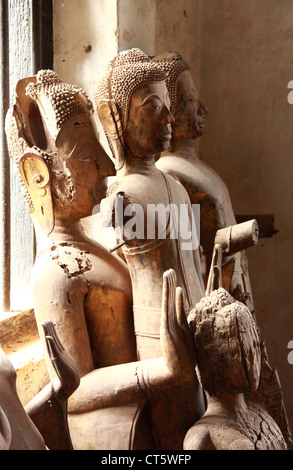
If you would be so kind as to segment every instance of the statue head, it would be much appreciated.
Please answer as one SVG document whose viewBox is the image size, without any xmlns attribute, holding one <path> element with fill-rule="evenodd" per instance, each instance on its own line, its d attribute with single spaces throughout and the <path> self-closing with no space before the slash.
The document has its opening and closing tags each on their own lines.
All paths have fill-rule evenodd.
<svg viewBox="0 0 293 470">
<path fill-rule="evenodd" d="M 201 384 L 210 396 L 220 396 L 224 394 L 232 394 L 243 393 L 247 391 L 255 391 L 259 385 L 261 359 L 260 350 L 260 342 L 255 322 L 248 308 L 243 304 L 234 300 L 232 296 L 221 287 L 201 300 L 189 314 L 188 321 L 194 337 L 197 359 L 197 370 Z"/>
<path fill-rule="evenodd" d="M 140 49 L 136 48 L 121 52 L 110 61 L 104 75 L 96 87 L 95 100 L 99 117 L 102 124 L 118 170 L 123 167 L 127 154 L 141 158 L 152 156 L 156 153 L 168 148 L 171 137 L 171 124 L 173 117 L 170 112 L 170 104 L 169 97 L 165 82 L 165 75 L 161 68 L 155 63 Z"/>
<path fill-rule="evenodd" d="M 64 83 L 56 73 L 50 70 L 41 70 L 36 76 L 25 78 L 18 82 L 15 91 L 15 102 L 8 112 L 6 119 L 6 131 L 9 153 L 16 165 L 21 184 L 24 188 L 28 209 L 38 227 L 48 235 L 58 220 L 62 223 L 73 223 L 83 217 L 90 215 L 94 206 L 106 195 L 106 177 L 114 174 L 114 165 L 99 143 L 93 115 L 93 106 L 86 94 L 81 88 Z"/>
<path fill-rule="evenodd" d="M 171 111 L 175 118 L 175 122 L 172 127 L 173 139 L 180 138 L 194 139 L 203 135 L 204 129 L 205 119 L 208 115 L 208 110 L 200 99 L 196 90 L 189 67 L 178 51 L 161 54 L 151 58 L 154 62 L 160 65 L 166 76 L 166 84 L 169 92 L 171 103 Z"/>
</svg>

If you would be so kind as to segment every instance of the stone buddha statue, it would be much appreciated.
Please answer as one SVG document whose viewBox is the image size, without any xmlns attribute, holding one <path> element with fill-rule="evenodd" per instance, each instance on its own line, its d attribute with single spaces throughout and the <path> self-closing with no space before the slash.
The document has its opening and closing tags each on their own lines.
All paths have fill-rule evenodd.
<svg viewBox="0 0 293 470">
<path fill-rule="evenodd" d="M 182 185 L 171 176 L 160 171 L 155 164 L 155 155 L 168 148 L 171 137 L 171 125 L 174 121 L 170 108 L 169 97 L 165 82 L 165 76 L 161 69 L 140 49 L 134 48 L 120 53 L 109 61 L 104 75 L 96 86 L 95 99 L 98 114 L 115 160 L 116 178 L 108 193 L 108 197 L 102 201 L 101 212 L 105 214 L 105 221 L 118 227 L 117 246 L 122 246 L 123 254 L 129 268 L 132 284 L 134 321 L 138 358 L 142 360 L 161 356 L 160 331 L 160 316 L 163 273 L 172 268 L 176 274 L 178 286 L 182 288 L 186 316 L 194 305 L 205 295 L 198 246 L 192 236 L 193 214 L 188 194 Z M 194 382 L 193 377 L 190 384 L 181 385 L 168 394 L 156 399 L 156 403 L 152 403 L 151 413 L 160 415 L 166 413 L 166 402 L 171 416 L 177 416 L 170 421 L 169 434 L 159 422 L 156 435 L 161 448 L 180 448 L 182 436 L 191 416 L 199 417 L 203 411 L 203 398 L 200 388 L 196 385 L 198 393 L 197 400 L 193 399 Z M 153 209 L 158 209 L 157 218 L 154 214 Z M 123 207 L 122 216 L 120 211 L 117 207 Z M 165 211 L 161 218 L 160 208 Z M 180 217 L 181 208 L 185 213 Z"/>
<path fill-rule="evenodd" d="M 206 274 L 208 275 L 211 263 L 214 241 L 217 230 L 236 224 L 236 220 L 227 186 L 217 173 L 197 156 L 195 149 L 195 140 L 202 136 L 205 128 L 205 120 L 208 115 L 208 110 L 198 96 L 188 64 L 184 60 L 178 52 L 171 52 L 155 56 L 152 60 L 159 64 L 166 75 L 166 82 L 171 102 L 171 108 L 175 121 L 172 125 L 172 137 L 169 148 L 162 153 L 156 164 L 158 169 L 177 178 L 185 187 L 193 204 L 200 204 L 200 242 L 203 249 L 206 265 Z M 232 295 L 248 305 L 252 312 L 254 308 L 245 252 L 239 252 L 234 255 L 234 267 L 232 276 L 227 276 L 227 282 L 224 286 Z"/>
<path fill-rule="evenodd" d="M 197 361 L 197 372 L 207 397 L 207 408 L 203 417 L 192 426 L 186 435 L 184 442 L 184 450 L 283 450 L 287 448 L 284 438 L 278 426 L 265 409 L 257 402 L 245 398 L 246 392 L 253 392 L 258 389 L 261 366 L 261 356 L 260 343 L 255 322 L 246 306 L 232 298 L 230 294 L 221 287 L 200 301 L 191 312 L 188 318 L 188 322 L 194 337 Z"/>
<path fill-rule="evenodd" d="M 124 213 L 122 232 L 118 241 L 123 244 L 123 253 L 129 268 L 132 282 L 133 296 L 134 320 L 138 354 L 142 358 L 160 355 L 159 332 L 162 280 L 163 273 L 170 268 L 176 271 L 178 285 L 182 287 L 185 299 L 185 308 L 187 313 L 204 294 L 204 290 L 198 250 L 192 246 L 185 247 L 182 235 L 183 228 L 178 217 L 180 205 L 187 209 L 185 223 L 187 227 L 191 217 L 191 207 L 188 194 L 178 181 L 157 169 L 155 165 L 155 154 L 168 148 L 171 137 L 171 125 L 174 120 L 169 108 L 170 104 L 163 71 L 139 49 L 132 49 L 120 53 L 110 61 L 104 75 L 96 88 L 95 98 L 98 114 L 106 134 L 115 161 L 116 178 L 108 193 L 108 198 L 102 202 L 102 212 L 116 215 L 117 199 L 121 197 Z M 164 220 L 159 213 L 158 220 L 150 218 L 156 208 L 174 209 L 165 211 Z M 134 220 L 126 219 L 135 213 Z"/>
<path fill-rule="evenodd" d="M 132 287 L 127 265 L 117 256 L 86 236 L 79 220 L 90 215 L 94 207 L 105 196 L 106 178 L 114 172 L 113 163 L 99 143 L 93 117 L 93 107 L 87 96 L 80 88 L 64 83 L 57 74 L 49 70 L 42 70 L 35 76 L 19 80 L 16 89 L 15 103 L 7 114 L 6 129 L 10 157 L 15 161 L 36 232 L 37 242 L 37 253 L 33 270 L 32 285 L 35 314 L 51 380 L 55 379 L 56 375 L 45 346 L 46 340 L 41 324 L 48 320 L 53 323 L 61 342 L 77 365 L 80 376 L 80 385 L 68 399 L 67 410 L 69 431 L 73 449 L 154 449 L 152 429 L 146 409 L 149 400 L 163 389 L 177 383 L 183 374 L 181 352 L 178 341 L 184 332 L 169 308 L 170 302 L 163 308 L 161 327 L 162 356 L 148 361 L 137 362 L 132 306 Z M 167 430 L 166 418 L 157 415 L 154 419 L 159 419 Z"/>
</svg>

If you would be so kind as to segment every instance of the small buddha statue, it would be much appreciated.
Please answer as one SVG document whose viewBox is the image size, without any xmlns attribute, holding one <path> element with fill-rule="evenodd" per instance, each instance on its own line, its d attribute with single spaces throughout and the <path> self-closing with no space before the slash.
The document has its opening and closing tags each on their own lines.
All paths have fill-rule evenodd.
<svg viewBox="0 0 293 470">
<path fill-rule="evenodd" d="M 79 220 L 90 215 L 94 207 L 105 196 L 106 178 L 114 172 L 113 163 L 101 146 L 98 140 L 93 115 L 93 107 L 85 92 L 76 86 L 64 83 L 56 73 L 50 70 L 42 70 L 35 76 L 22 79 L 17 83 L 15 102 L 7 114 L 6 129 L 9 153 L 16 165 L 35 228 L 37 240 L 37 250 L 32 279 L 34 309 L 41 339 L 43 343 L 48 371 L 52 381 L 56 381 L 56 373 L 46 348 L 46 339 L 42 326 L 44 321 L 52 322 L 63 346 L 75 362 L 80 374 L 80 384 L 68 399 L 67 408 L 69 436 L 74 450 L 123 449 L 155 449 L 152 427 L 147 408 L 149 401 L 167 387 L 175 386 L 185 376 L 181 352 L 183 341 L 177 339 L 185 334 L 170 309 L 170 302 L 166 303 L 161 315 L 161 333 L 162 355 L 154 360 L 137 361 L 132 305 L 132 285 L 127 265 L 117 256 L 86 236 Z M 161 303 L 169 284 L 169 277 L 162 275 Z M 164 422 L 164 416 L 155 415 L 154 419 Z M 168 423 L 165 418 L 164 429 L 168 432 Z"/>
<path fill-rule="evenodd" d="M 219 288 L 200 301 L 191 312 L 188 318 L 188 322 L 193 334 L 197 360 L 197 372 L 207 398 L 207 408 L 204 416 L 192 426 L 187 433 L 184 440 L 184 450 L 283 450 L 287 448 L 284 438 L 277 424 L 268 413 L 259 403 L 244 397 L 248 391 L 253 392 L 258 389 L 261 366 L 261 355 L 259 338 L 254 319 L 246 306 L 238 301 L 234 300 L 226 290 Z"/>
<path fill-rule="evenodd" d="M 171 268 L 176 273 L 177 283 L 182 289 L 186 316 L 194 305 L 205 295 L 198 246 L 193 244 L 183 231 L 187 226 L 192 227 L 192 211 L 188 194 L 179 181 L 155 168 L 155 155 L 168 148 L 171 137 L 171 125 L 174 120 L 170 110 L 170 103 L 165 81 L 165 76 L 161 69 L 140 49 L 134 48 L 120 53 L 110 60 L 103 76 L 96 86 L 95 99 L 98 114 L 115 161 L 116 173 L 115 181 L 109 190 L 107 198 L 102 201 L 101 212 L 115 216 L 109 218 L 109 223 L 118 218 L 115 214 L 117 201 L 122 200 L 123 212 L 117 240 L 129 268 L 132 284 L 134 321 L 138 358 L 142 360 L 161 356 L 160 331 L 160 314 L 163 273 Z M 185 427 L 193 415 L 196 419 L 202 414 L 204 407 L 203 396 L 192 375 L 190 384 L 179 384 L 178 389 L 156 398 L 151 407 L 152 416 L 166 414 L 166 408 L 174 419 L 170 420 L 169 432 L 167 434 L 163 423 L 156 422 L 156 438 L 161 449 L 180 449 Z M 158 207 L 171 210 L 166 211 L 164 221 L 159 217 L 150 221 L 149 214 L 150 209 Z M 177 216 L 182 207 L 187 210 L 183 225 L 180 223 Z M 193 399 L 191 391 L 195 386 L 198 393 L 197 400 Z M 134 213 L 135 223 L 128 218 Z M 150 226 L 153 221 L 154 229 L 150 234 Z M 183 245 L 184 241 L 191 242 L 188 246 Z M 132 230 L 127 231 L 132 222 Z"/>
<path fill-rule="evenodd" d="M 158 169 L 177 178 L 185 187 L 193 204 L 200 204 L 200 242 L 203 250 L 204 260 L 206 267 L 206 281 L 210 268 L 214 241 L 217 230 L 236 224 L 236 220 L 227 186 L 217 173 L 197 156 L 195 148 L 195 140 L 203 135 L 205 127 L 205 121 L 208 115 L 208 110 L 199 97 L 188 65 L 179 53 L 175 51 L 159 55 L 152 58 L 162 69 L 166 75 L 166 82 L 171 102 L 171 108 L 175 121 L 172 125 L 172 137 L 169 148 L 162 153 L 156 164 Z M 234 267 L 232 276 L 227 276 L 227 282 L 224 287 L 237 299 L 247 304 L 251 311 L 255 310 L 253 300 L 248 271 L 246 256 L 244 252 L 239 252 L 234 255 Z"/>
</svg>

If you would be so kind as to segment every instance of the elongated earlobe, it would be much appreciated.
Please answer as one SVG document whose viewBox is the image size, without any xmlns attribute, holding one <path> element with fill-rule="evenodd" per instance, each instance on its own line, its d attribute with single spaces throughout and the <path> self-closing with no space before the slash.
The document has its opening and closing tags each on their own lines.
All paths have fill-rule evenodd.
<svg viewBox="0 0 293 470">
<path fill-rule="evenodd" d="M 124 140 L 123 136 L 122 123 L 120 117 L 119 112 L 115 103 L 111 100 L 105 99 L 101 99 L 97 105 L 97 110 L 99 118 L 104 130 L 106 135 L 113 155 L 115 159 L 115 167 L 117 171 L 122 168 L 124 164 L 125 160 L 124 149 Z"/>
<path fill-rule="evenodd" d="M 51 233 L 54 227 L 54 214 L 50 183 L 50 174 L 49 169 L 42 155 L 41 155 L 36 151 L 30 149 L 23 154 L 19 161 L 19 170 L 25 185 L 32 201 L 32 210 L 31 214 L 43 233 L 47 234 Z"/>
<path fill-rule="evenodd" d="M 115 104 L 112 100 L 102 99 L 104 100 L 100 100 L 97 106 L 97 110 L 99 118 L 104 129 L 109 135 L 110 139 L 118 139 L 122 137 L 122 128 L 121 121 L 119 116 L 119 112 Z"/>
</svg>

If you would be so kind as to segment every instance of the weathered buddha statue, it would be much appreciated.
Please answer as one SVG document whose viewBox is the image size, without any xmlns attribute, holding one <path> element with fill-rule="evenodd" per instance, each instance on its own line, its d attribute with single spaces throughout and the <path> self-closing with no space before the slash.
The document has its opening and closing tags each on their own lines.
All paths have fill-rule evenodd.
<svg viewBox="0 0 293 470">
<path fill-rule="evenodd" d="M 175 121 L 172 125 L 172 137 L 169 148 L 162 153 L 156 164 L 158 169 L 177 178 L 185 187 L 190 197 L 192 204 L 200 204 L 200 242 L 203 249 L 206 265 L 206 274 L 208 275 L 211 262 L 215 236 L 218 230 L 236 224 L 236 220 L 227 186 L 217 173 L 197 156 L 195 148 L 195 140 L 202 136 L 205 128 L 205 120 L 208 115 L 208 110 L 199 97 L 188 65 L 177 51 L 154 56 L 152 60 L 159 64 L 166 75 L 166 82 L 171 102 L 171 108 Z M 223 285 L 234 297 L 243 302 L 253 311 L 254 307 L 247 265 L 247 260 L 244 252 L 239 252 L 234 255 L 234 271 L 232 276 L 227 276 L 228 285 Z"/>
<path fill-rule="evenodd" d="M 134 326 L 139 360 L 161 356 L 160 331 L 160 316 L 163 273 L 171 268 L 175 271 L 178 285 L 183 291 L 185 315 L 205 295 L 202 277 L 198 245 L 192 237 L 192 222 L 194 227 L 191 204 L 187 193 L 181 184 L 172 177 L 160 171 L 155 165 L 155 155 L 168 147 L 171 137 L 171 125 L 173 121 L 164 73 L 142 50 L 135 48 L 120 53 L 109 61 L 104 75 L 96 87 L 95 98 L 98 114 L 115 160 L 116 178 L 101 206 L 101 210 L 117 230 L 117 246 L 122 246 L 123 254 L 129 268 L 132 284 L 133 298 Z M 182 434 L 191 416 L 199 417 L 203 411 L 203 398 L 198 387 L 198 401 L 194 401 L 190 388 L 194 387 L 193 377 L 191 383 L 179 385 L 178 389 L 167 395 L 161 395 L 151 407 L 152 413 L 162 415 L 168 411 L 172 417 L 167 435 L 162 423 L 158 423 L 157 438 L 160 442 L 160 448 L 180 448 Z M 157 218 L 153 212 L 157 209 Z"/>
<path fill-rule="evenodd" d="M 43 341 L 48 370 L 52 381 L 57 377 L 45 347 L 46 340 L 41 324 L 48 320 L 54 324 L 60 341 L 76 363 L 80 374 L 80 385 L 68 399 L 67 410 L 69 431 L 73 449 L 155 449 L 146 407 L 150 399 L 163 389 L 184 380 L 184 357 L 189 369 L 190 365 L 189 357 L 184 350 L 184 332 L 178 323 L 169 301 L 163 304 L 161 331 L 162 356 L 146 361 L 137 362 L 132 309 L 132 289 L 127 265 L 119 258 L 86 236 L 81 227 L 80 219 L 91 214 L 93 208 L 105 195 L 105 178 L 113 172 L 113 164 L 99 143 L 95 129 L 92 105 L 83 91 L 75 86 L 64 83 L 54 71 L 43 70 L 33 77 L 22 79 L 17 84 L 15 102 L 7 115 L 6 130 L 10 157 L 15 161 L 26 196 L 29 210 L 34 221 L 37 239 L 37 251 L 32 280 L 34 307 L 41 340 Z M 166 433 L 171 416 L 158 416 L 154 418 L 163 422 Z M 168 287 L 169 277 L 165 277 L 165 287 L 164 296 L 168 298 Z"/>
<path fill-rule="evenodd" d="M 194 337 L 197 361 L 197 372 L 207 397 L 207 408 L 204 416 L 192 426 L 185 437 L 184 444 L 184 450 L 283 450 L 287 448 L 284 438 L 279 428 L 267 411 L 259 403 L 244 398 L 248 391 L 254 391 L 258 389 L 261 366 L 261 355 L 259 338 L 255 322 L 248 309 L 244 304 L 234 300 L 226 290 L 219 288 L 200 301 L 191 312 L 188 318 L 188 322 Z"/>
<path fill-rule="evenodd" d="M 159 335 L 162 280 L 163 273 L 170 268 L 175 269 L 178 284 L 184 290 L 185 306 L 187 313 L 204 294 L 204 289 L 197 246 L 185 249 L 182 237 L 183 225 L 176 227 L 181 222 L 173 212 L 164 211 L 165 218 L 151 219 L 152 210 L 170 207 L 176 211 L 183 204 L 187 209 L 186 225 L 190 222 L 191 208 L 187 192 L 175 179 L 157 169 L 155 165 L 155 154 L 169 147 L 173 117 L 169 110 L 170 103 L 163 73 L 158 65 L 150 61 L 149 57 L 139 49 L 132 49 L 120 53 L 110 61 L 104 75 L 96 88 L 95 98 L 98 114 L 106 134 L 115 162 L 116 178 L 108 193 L 108 198 L 102 202 L 102 212 L 114 213 L 115 223 L 117 218 L 119 196 L 124 204 L 122 227 L 119 241 L 123 244 L 123 253 L 129 267 L 133 290 L 134 322 L 139 357 L 143 358 L 160 354 Z M 126 218 L 134 214 L 133 221 Z"/>
</svg>

